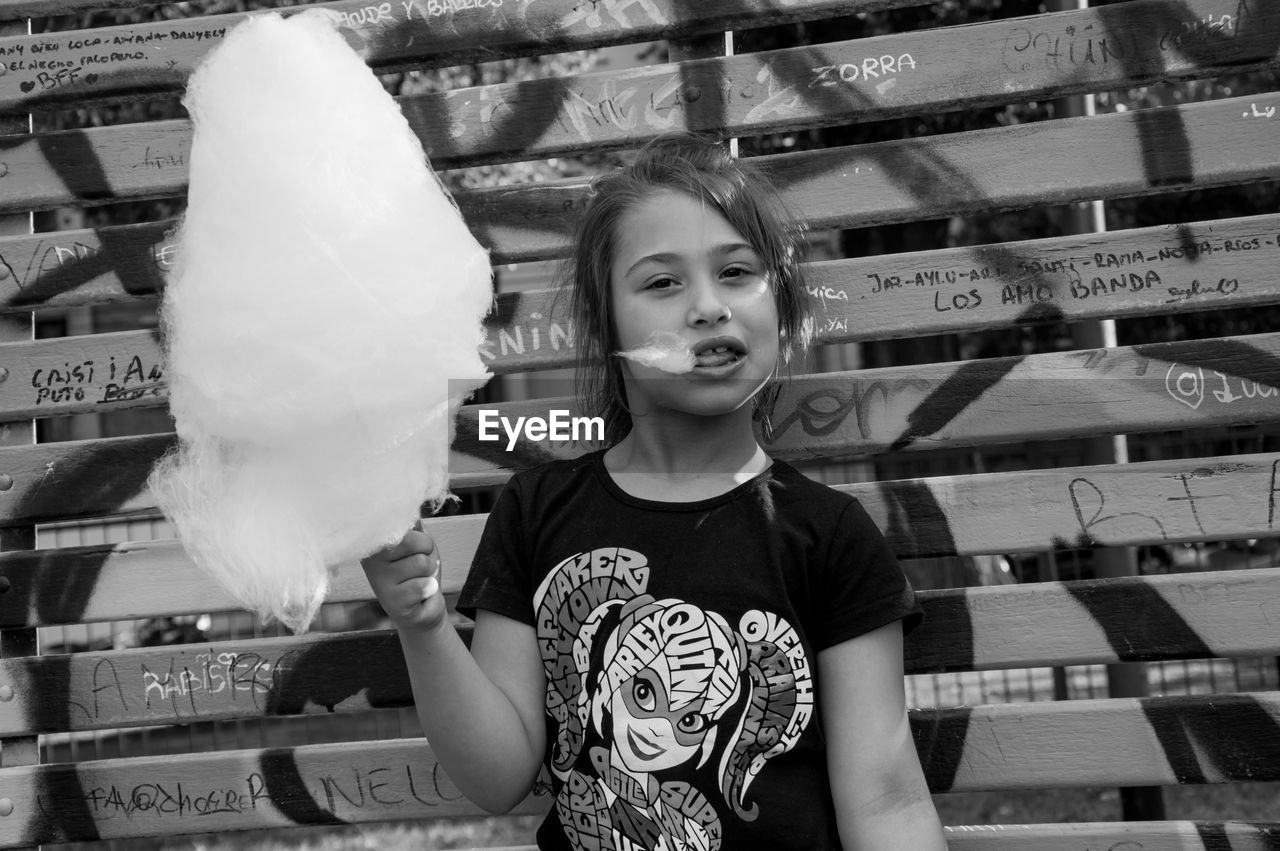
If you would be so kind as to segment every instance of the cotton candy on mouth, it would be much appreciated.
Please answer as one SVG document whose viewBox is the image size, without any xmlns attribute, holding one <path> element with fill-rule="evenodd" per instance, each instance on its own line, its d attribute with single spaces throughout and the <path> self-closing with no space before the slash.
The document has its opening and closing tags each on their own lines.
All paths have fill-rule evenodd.
<svg viewBox="0 0 1280 851">
<path fill-rule="evenodd" d="M 678 335 L 672 332 L 656 331 L 649 336 L 643 346 L 616 353 L 617 355 L 647 367 L 654 368 L 673 374 L 682 374 L 692 371 L 696 363 L 695 356 L 686 341 Z"/>
</svg>

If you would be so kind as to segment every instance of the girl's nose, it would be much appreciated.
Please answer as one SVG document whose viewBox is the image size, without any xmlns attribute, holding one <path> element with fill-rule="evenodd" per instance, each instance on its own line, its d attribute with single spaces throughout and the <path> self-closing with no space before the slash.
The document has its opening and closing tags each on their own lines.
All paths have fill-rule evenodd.
<svg viewBox="0 0 1280 851">
<path fill-rule="evenodd" d="M 730 309 L 715 286 L 706 282 L 692 286 L 693 301 L 690 307 L 688 321 L 691 326 L 701 326 L 718 324 L 729 320 L 732 316 Z"/>
</svg>

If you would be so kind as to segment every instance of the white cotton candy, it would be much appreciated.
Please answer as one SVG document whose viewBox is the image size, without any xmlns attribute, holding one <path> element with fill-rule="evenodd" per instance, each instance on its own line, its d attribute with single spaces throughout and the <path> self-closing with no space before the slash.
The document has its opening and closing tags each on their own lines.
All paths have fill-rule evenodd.
<svg viewBox="0 0 1280 851">
<path fill-rule="evenodd" d="M 685 340 L 675 333 L 663 331 L 654 331 L 647 339 L 643 346 L 615 353 L 620 357 L 628 359 L 647 367 L 654 368 L 673 374 L 689 373 L 694 368 L 695 360 L 693 353 Z"/>
<path fill-rule="evenodd" d="M 193 560 L 250 609 L 304 632 L 328 590 L 329 568 L 356 560 L 400 539 L 418 518 L 421 505 L 446 499 L 448 452 L 456 407 L 489 377 L 478 351 L 492 297 L 490 263 L 441 187 L 396 103 L 334 27 L 335 14 L 315 10 L 283 19 L 274 13 L 255 16 L 233 29 L 191 77 L 185 101 L 194 121 L 188 209 L 178 234 L 178 264 L 165 292 L 163 314 L 170 395 L 180 446 L 154 470 L 149 485 Z"/>
</svg>

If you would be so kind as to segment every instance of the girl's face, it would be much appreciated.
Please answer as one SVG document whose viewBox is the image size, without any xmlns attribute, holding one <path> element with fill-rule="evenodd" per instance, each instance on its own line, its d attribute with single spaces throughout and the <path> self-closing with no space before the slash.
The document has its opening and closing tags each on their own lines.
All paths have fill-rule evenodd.
<svg viewBox="0 0 1280 851">
<path fill-rule="evenodd" d="M 688 344 L 696 359 L 689 373 L 673 375 L 626 360 L 622 366 L 629 407 L 638 416 L 665 409 L 700 415 L 720 415 L 741 409 L 770 378 L 779 356 L 779 316 L 766 269 L 757 253 L 718 211 L 685 194 L 665 190 L 654 193 L 622 216 L 618 224 L 617 247 L 612 262 L 610 286 L 613 318 L 621 350 L 643 346 L 654 331 L 675 334 Z"/>
</svg>

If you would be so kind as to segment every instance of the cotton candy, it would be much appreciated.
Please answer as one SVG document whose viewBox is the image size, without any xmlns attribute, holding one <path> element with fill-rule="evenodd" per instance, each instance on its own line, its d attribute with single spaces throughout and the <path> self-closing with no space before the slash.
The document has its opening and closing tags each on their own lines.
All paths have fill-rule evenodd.
<svg viewBox="0 0 1280 851">
<path fill-rule="evenodd" d="M 692 351 L 685 340 L 675 333 L 662 331 L 653 331 L 646 340 L 645 345 L 628 350 L 616 352 L 617 356 L 628 359 L 647 367 L 654 368 L 673 374 L 680 374 L 692 371 L 696 362 Z"/>
<path fill-rule="evenodd" d="M 416 520 L 423 502 L 436 506 L 447 497 L 448 451 L 457 405 L 489 376 L 478 352 L 492 299 L 490 263 L 438 181 L 396 103 L 337 31 L 335 14 L 314 9 L 285 19 L 273 13 L 255 16 L 233 29 L 192 75 L 184 101 L 194 121 L 188 209 L 179 229 L 176 269 L 166 288 L 162 313 L 171 406 L 180 443 L 153 471 L 148 485 L 193 560 L 251 610 L 305 632 L 327 592 L 330 570 L 397 541 Z"/>
</svg>

